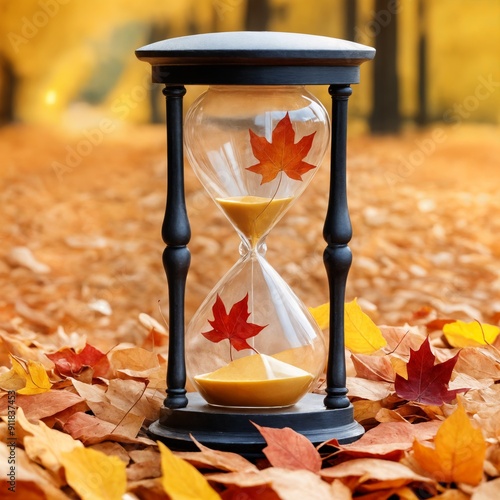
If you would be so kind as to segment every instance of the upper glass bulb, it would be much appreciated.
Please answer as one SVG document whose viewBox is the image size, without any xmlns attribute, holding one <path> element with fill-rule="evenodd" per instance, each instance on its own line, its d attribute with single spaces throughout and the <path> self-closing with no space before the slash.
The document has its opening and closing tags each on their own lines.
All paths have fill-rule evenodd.
<svg viewBox="0 0 500 500">
<path fill-rule="evenodd" d="M 329 143 L 329 119 L 326 111 L 319 101 L 302 86 L 211 86 L 192 106 L 187 114 L 184 127 L 188 158 L 201 182 L 228 218 L 248 246 L 253 248 L 264 237 L 290 206 L 292 202 L 305 188 L 316 172 L 323 158 Z"/>
</svg>

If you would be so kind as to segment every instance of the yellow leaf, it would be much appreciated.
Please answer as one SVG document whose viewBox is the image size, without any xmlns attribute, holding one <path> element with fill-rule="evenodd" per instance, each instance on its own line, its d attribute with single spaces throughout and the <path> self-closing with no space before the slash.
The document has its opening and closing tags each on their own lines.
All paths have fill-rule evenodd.
<svg viewBox="0 0 500 500">
<path fill-rule="evenodd" d="M 459 320 L 445 325 L 444 324 L 443 331 L 448 342 L 454 347 L 474 347 L 481 346 L 493 343 L 500 332 L 500 328 L 499 327 L 487 324 L 482 324 L 477 321 L 467 323 Z"/>
<path fill-rule="evenodd" d="M 17 391 L 25 387 L 26 383 L 25 379 L 21 377 L 16 373 L 14 369 L 11 369 L 8 371 L 0 374 L 0 388 L 6 391 Z"/>
<path fill-rule="evenodd" d="M 177 457 L 162 443 L 158 441 L 158 444 L 161 455 L 162 483 L 164 490 L 172 500 L 220 500 L 220 496 L 209 484 L 203 475 L 193 466 L 182 459 Z"/>
<path fill-rule="evenodd" d="M 395 373 L 401 376 L 406 380 L 408 380 L 407 362 L 404 361 L 400 358 L 395 357 L 391 357 L 390 360 L 391 365 Z"/>
<path fill-rule="evenodd" d="M 438 430 L 434 442 L 434 448 L 422 444 L 415 439 L 413 446 L 414 455 L 420 466 L 439 482 L 460 482 L 472 485 L 476 485 L 481 482 L 486 451 L 486 443 L 480 430 L 473 427 L 460 403 L 457 410 L 445 420 Z"/>
<path fill-rule="evenodd" d="M 20 394 L 30 395 L 43 393 L 49 391 L 52 387 L 46 371 L 44 367 L 41 363 L 30 360 L 26 362 L 15 356 L 9 356 L 15 373 L 26 382 L 25 386 L 17 391 Z"/>
<path fill-rule="evenodd" d="M 42 465 L 51 471 L 58 472 L 61 467 L 61 453 L 72 451 L 74 448 L 83 447 L 81 442 L 72 438 L 70 435 L 50 428 L 41 421 L 36 425 L 31 423 L 26 417 L 21 407 L 17 408 L 16 421 L 18 432 L 18 436 L 23 442 L 26 453 L 30 459 Z"/>
<path fill-rule="evenodd" d="M 365 354 L 370 354 L 384 347 L 387 343 L 380 330 L 370 318 L 363 312 L 355 299 L 345 304 L 345 344 L 347 349 L 354 353 Z"/>
<path fill-rule="evenodd" d="M 127 484 L 126 473 L 126 465 L 122 460 L 115 456 L 108 456 L 100 451 L 89 448 L 76 448 L 70 452 L 62 454 L 62 461 L 65 471 L 67 482 L 80 497 L 83 500 L 120 500 L 126 491 Z"/>
<path fill-rule="evenodd" d="M 317 323 L 320 329 L 322 330 L 326 329 L 329 325 L 330 304 L 328 302 L 316 307 L 309 307 L 308 309 L 311 314 Z"/>
</svg>

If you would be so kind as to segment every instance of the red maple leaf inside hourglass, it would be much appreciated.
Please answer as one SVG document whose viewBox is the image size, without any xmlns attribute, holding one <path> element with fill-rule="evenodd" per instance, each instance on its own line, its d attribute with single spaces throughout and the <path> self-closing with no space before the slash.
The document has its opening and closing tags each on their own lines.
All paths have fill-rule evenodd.
<svg viewBox="0 0 500 500">
<path fill-rule="evenodd" d="M 272 140 L 270 144 L 265 137 L 258 136 L 251 130 L 249 130 L 251 147 L 254 155 L 260 162 L 246 169 L 262 175 L 261 185 L 271 181 L 277 177 L 280 172 L 283 172 L 292 179 L 302 181 L 302 175 L 317 167 L 304 161 L 303 160 L 309 152 L 316 132 L 303 137 L 295 144 L 295 133 L 288 112 L 287 112 L 284 118 L 279 121 L 272 133 Z"/>
<path fill-rule="evenodd" d="M 250 313 L 248 310 L 248 292 L 243 299 L 233 304 L 228 315 L 224 303 L 218 294 L 212 310 L 214 316 L 214 320 L 207 320 L 213 329 L 207 332 L 201 332 L 204 337 L 215 343 L 228 339 L 231 347 L 238 351 L 246 349 L 256 350 L 248 344 L 247 339 L 255 336 L 261 332 L 267 325 L 263 326 L 247 322 Z"/>
</svg>

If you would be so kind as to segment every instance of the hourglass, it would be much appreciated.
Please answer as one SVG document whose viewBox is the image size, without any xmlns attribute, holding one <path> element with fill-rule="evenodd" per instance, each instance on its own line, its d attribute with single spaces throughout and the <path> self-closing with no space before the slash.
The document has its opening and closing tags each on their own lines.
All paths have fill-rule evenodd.
<svg viewBox="0 0 500 500">
<path fill-rule="evenodd" d="M 190 108 L 184 123 L 186 151 L 195 172 L 215 202 L 224 213 L 240 236 L 240 259 L 208 296 L 188 325 L 186 337 L 187 370 L 191 381 L 208 403 L 222 406 L 257 407 L 283 407 L 293 405 L 310 389 L 323 371 L 326 360 L 326 352 L 322 333 L 304 305 L 266 260 L 266 236 L 303 191 L 318 169 L 329 143 L 329 121 L 327 113 L 321 103 L 301 86 L 250 87 L 246 86 L 212 86 Z"/>
<path fill-rule="evenodd" d="M 148 428 L 151 435 L 177 450 L 196 449 L 191 436 L 207 446 L 255 457 L 260 454 L 266 442 L 252 423 L 275 428 L 290 427 L 317 444 L 333 438 L 344 444 L 362 436 L 364 430 L 354 419 L 352 405 L 347 397 L 344 345 L 344 303 L 346 279 L 352 258 L 348 245 L 351 233 L 346 193 L 346 151 L 347 105 L 352 83 L 359 83 L 360 64 L 374 57 L 373 48 L 342 40 L 303 34 L 260 32 L 233 32 L 187 36 L 154 43 L 136 50 L 137 57 L 152 64 L 153 82 L 165 83 L 167 138 L 167 205 L 161 234 L 166 244 L 163 256 L 169 291 L 169 352 L 166 395 L 159 419 Z M 327 350 L 321 333 L 306 308 L 266 259 L 266 237 L 304 190 L 318 169 L 329 143 L 331 148 L 329 200 L 323 233 L 327 245 L 324 254 L 330 300 L 330 330 Z M 184 134 L 187 157 L 203 185 L 240 237 L 239 256 L 233 266 L 212 290 L 185 329 L 184 304 L 185 285 L 191 258 L 187 245 L 191 237 L 184 194 Z M 307 91 L 303 85 L 328 85 L 332 99 L 331 142 L 328 115 L 320 102 Z M 186 85 L 209 85 L 208 90 L 192 105 L 184 120 L 182 105 Z M 326 362 L 326 386 L 324 394 L 313 393 Z M 187 376 L 197 392 L 186 393 Z"/>
</svg>

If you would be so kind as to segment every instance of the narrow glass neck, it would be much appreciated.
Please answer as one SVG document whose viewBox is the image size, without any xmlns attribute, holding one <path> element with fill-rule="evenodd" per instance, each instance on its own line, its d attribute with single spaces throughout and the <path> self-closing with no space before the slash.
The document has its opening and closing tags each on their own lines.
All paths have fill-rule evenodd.
<svg viewBox="0 0 500 500">
<path fill-rule="evenodd" d="M 257 256 L 264 257 L 267 251 L 267 246 L 265 242 L 265 235 L 252 246 L 246 239 L 242 238 L 239 247 L 239 252 L 242 258 L 247 257 L 250 253 L 252 258 Z"/>
</svg>

